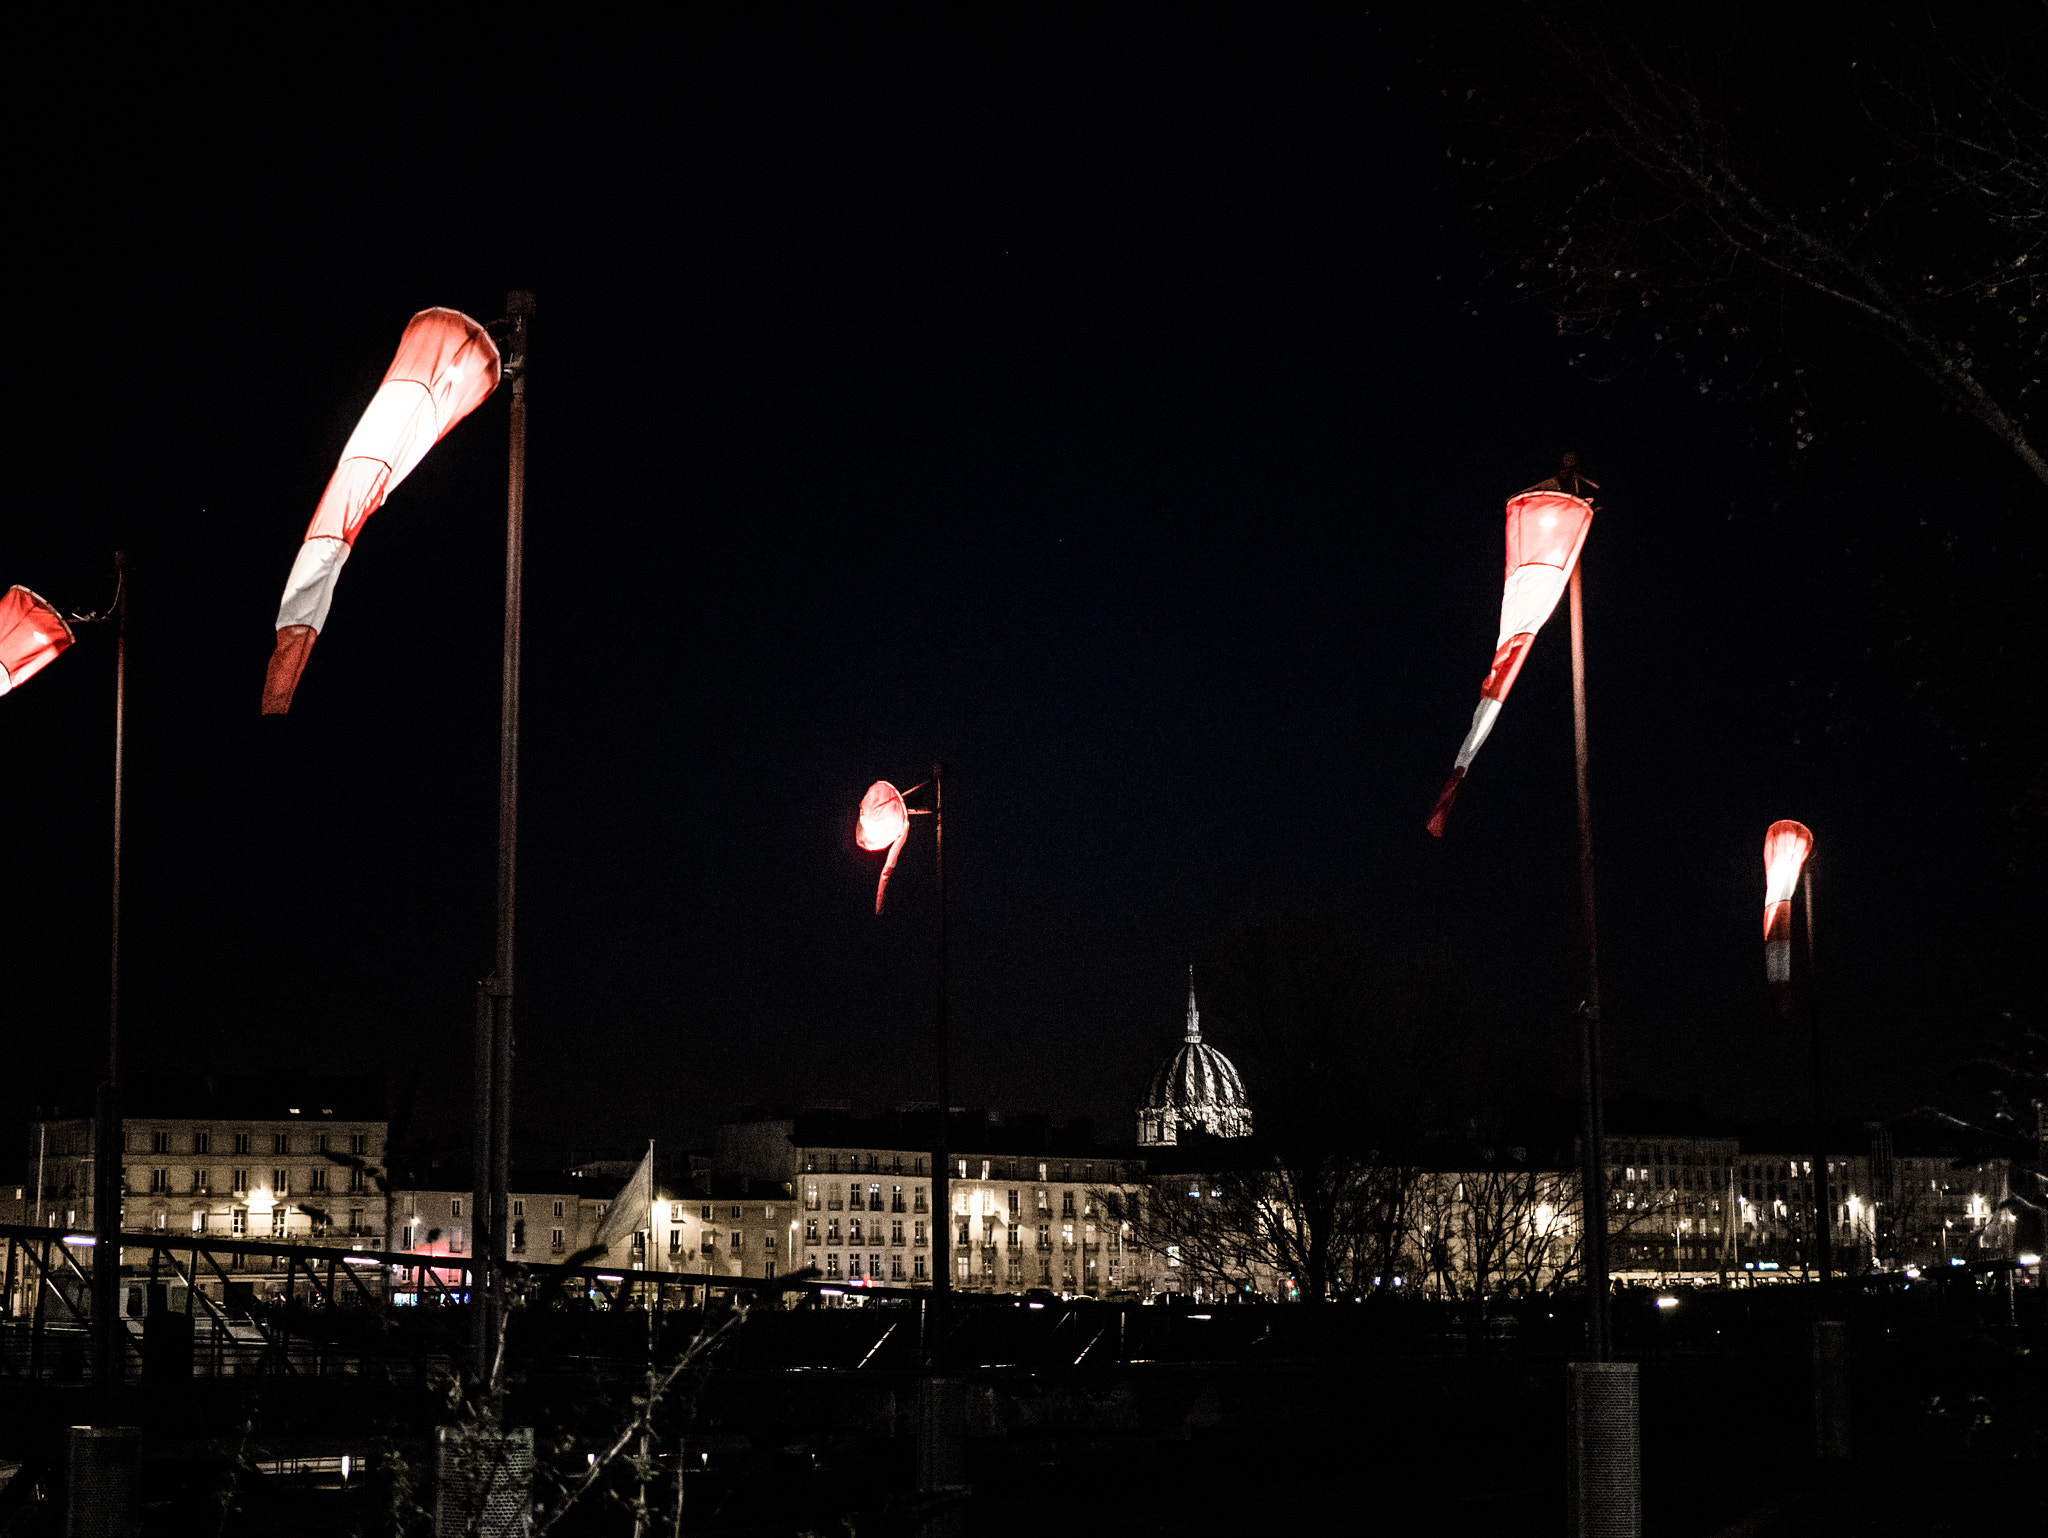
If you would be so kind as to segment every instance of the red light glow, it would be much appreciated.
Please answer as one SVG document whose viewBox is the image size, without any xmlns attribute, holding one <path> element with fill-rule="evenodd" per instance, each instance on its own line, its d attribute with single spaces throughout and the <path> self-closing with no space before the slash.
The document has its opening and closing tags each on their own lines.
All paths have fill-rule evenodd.
<svg viewBox="0 0 2048 1538">
<path fill-rule="evenodd" d="M 1782 819 L 1768 828 L 1764 845 L 1766 888 L 1764 926 L 1766 946 L 1767 980 L 1774 985 L 1789 984 L 1791 977 L 1791 955 L 1792 903 L 1804 865 L 1814 848 L 1813 834 L 1801 823 Z"/>
<path fill-rule="evenodd" d="M 68 624 L 53 606 L 29 589 L 16 584 L 0 596 L 0 695 L 8 692 L 52 662 L 75 638 Z"/>
<path fill-rule="evenodd" d="M 909 815 L 902 795 L 890 782 L 878 781 L 869 787 L 860 804 L 855 833 L 857 847 L 870 852 L 888 850 L 878 882 L 875 913 L 881 914 L 887 883 L 895 866 L 909 828 Z"/>
</svg>

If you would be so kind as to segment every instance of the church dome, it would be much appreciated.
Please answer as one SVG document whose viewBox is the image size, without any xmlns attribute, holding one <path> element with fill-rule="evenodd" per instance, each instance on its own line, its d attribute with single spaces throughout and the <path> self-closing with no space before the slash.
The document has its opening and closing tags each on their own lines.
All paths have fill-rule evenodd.
<svg viewBox="0 0 2048 1538">
<path fill-rule="evenodd" d="M 1241 1075 L 1227 1056 L 1202 1040 L 1191 971 L 1184 1044 L 1153 1074 L 1138 1114 L 1138 1140 L 1141 1145 L 1176 1144 L 1182 1128 L 1198 1128 L 1213 1136 L 1232 1138 L 1252 1135 L 1252 1116 Z"/>
</svg>

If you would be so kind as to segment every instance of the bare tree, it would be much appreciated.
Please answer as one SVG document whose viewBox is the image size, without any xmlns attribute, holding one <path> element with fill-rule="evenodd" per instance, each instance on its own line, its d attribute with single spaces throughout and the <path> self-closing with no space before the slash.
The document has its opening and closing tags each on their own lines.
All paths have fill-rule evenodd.
<svg viewBox="0 0 2048 1538">
<path fill-rule="evenodd" d="M 1798 447 L 1812 439 L 1812 373 L 1831 336 L 1854 331 L 1913 368 L 1945 404 L 1976 421 L 2045 486 L 2048 469 L 2032 414 L 2048 320 L 2048 14 L 2012 0 L 1957 10 L 1724 6 L 1707 9 L 1513 0 L 1482 6 L 1445 55 L 1446 94 L 1462 100 L 1457 149 L 1475 207 L 1490 223 L 1507 257 L 1499 275 L 1518 293 L 1547 303 L 1563 337 L 1623 341 L 1678 362 L 1705 390 L 1732 388 L 1780 403 Z"/>
<path fill-rule="evenodd" d="M 1409 1233 L 1408 1213 L 1417 1178 L 1413 1168 L 1367 1149 L 1326 1151 L 1312 1160 L 1292 1158 L 1255 1146 L 1234 1148 L 1223 1140 L 1206 1140 L 1184 1153 L 1208 1156 L 1180 1161 L 1200 1166 L 1185 1174 L 1162 1174 L 1152 1181 L 1144 1199 L 1125 1208 L 1133 1243 L 1164 1257 L 1187 1285 L 1217 1293 L 1277 1291 L 1290 1283 L 1299 1300 L 1314 1301 L 1390 1288 L 1407 1266 Z M 1097 1199 L 1113 1203 L 1118 1193 L 1105 1192 Z"/>
</svg>

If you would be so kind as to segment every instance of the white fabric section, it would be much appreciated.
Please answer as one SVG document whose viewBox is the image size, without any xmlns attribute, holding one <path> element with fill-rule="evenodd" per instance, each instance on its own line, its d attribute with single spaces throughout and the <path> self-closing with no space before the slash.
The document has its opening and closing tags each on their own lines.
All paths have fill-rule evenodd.
<svg viewBox="0 0 2048 1538">
<path fill-rule="evenodd" d="M 10 675 L 4 665 L 0 665 L 0 695 L 4 695 L 11 690 L 12 684 Z"/>
<path fill-rule="evenodd" d="M 323 626 L 330 607 L 335 583 L 351 547 L 339 538 L 318 537 L 306 539 L 296 557 L 278 613 L 276 628 L 282 629 L 292 625 L 308 625 L 317 633 Z"/>
<path fill-rule="evenodd" d="M 1774 984 L 1789 983 L 1791 974 L 1790 957 L 1792 944 L 1787 940 L 1766 942 L 1767 982 Z"/>
<path fill-rule="evenodd" d="M 1537 633 L 1553 611 L 1564 591 L 1569 574 L 1562 568 L 1543 564 L 1525 564 L 1507 577 L 1504 586 L 1500 629 L 1496 644 L 1496 650 L 1516 634 Z"/>
<path fill-rule="evenodd" d="M 1483 697 L 1475 710 L 1471 726 L 1455 760 L 1455 767 L 1461 770 L 1468 768 L 1490 733 L 1502 706 L 1502 701 Z"/>
<path fill-rule="evenodd" d="M 386 495 L 407 476 L 439 439 L 439 421 L 434 398 L 425 385 L 411 381 L 400 380 L 383 383 L 365 411 L 343 451 L 341 459 L 370 458 L 391 466 Z"/>
<path fill-rule="evenodd" d="M 593 1243 L 606 1255 L 615 1252 L 621 1257 L 630 1254 L 632 1237 L 639 1229 L 652 1229 L 653 1171 L 654 1150 L 651 1144 L 646 1156 L 614 1200 Z"/>
</svg>

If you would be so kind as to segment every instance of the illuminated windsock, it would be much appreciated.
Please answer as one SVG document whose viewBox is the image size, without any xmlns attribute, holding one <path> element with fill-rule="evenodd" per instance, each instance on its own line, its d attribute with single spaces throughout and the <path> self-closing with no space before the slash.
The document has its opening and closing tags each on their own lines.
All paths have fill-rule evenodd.
<svg viewBox="0 0 2048 1538">
<path fill-rule="evenodd" d="M 855 838 L 858 847 L 869 852 L 887 850 L 887 856 L 881 871 L 877 887 L 876 914 L 881 914 L 887 884 L 907 836 L 909 821 L 903 795 L 889 782 L 879 781 L 871 785 L 860 803 Z"/>
<path fill-rule="evenodd" d="M 365 521 L 453 426 L 492 394 L 500 378 L 499 350 L 481 325 L 456 311 L 436 307 L 416 314 L 407 326 L 391 367 L 351 436 L 315 512 L 287 582 L 276 623 L 276 641 L 263 689 L 263 714 L 286 714 L 314 641 L 325 622 L 341 569 Z"/>
<path fill-rule="evenodd" d="M 1587 500 L 1561 491 L 1539 489 L 1515 495 L 1506 505 L 1506 570 L 1497 648 L 1469 729 L 1457 755 L 1454 768 L 1441 792 L 1427 826 L 1432 836 L 1443 837 L 1447 818 L 1467 769 L 1490 733 L 1537 634 L 1562 595 L 1587 536 L 1595 510 Z"/>
<path fill-rule="evenodd" d="M 1804 865 L 1815 844 L 1811 831 L 1797 821 L 1780 820 L 1768 828 L 1763 851 L 1766 871 L 1765 919 L 1764 923 L 1767 981 L 1773 985 L 1789 985 L 1791 976 L 1792 903 Z"/>
<path fill-rule="evenodd" d="M 69 625 L 55 607 L 27 588 L 16 584 L 0 596 L 0 694 L 5 694 L 54 660 L 75 638 Z"/>
</svg>

